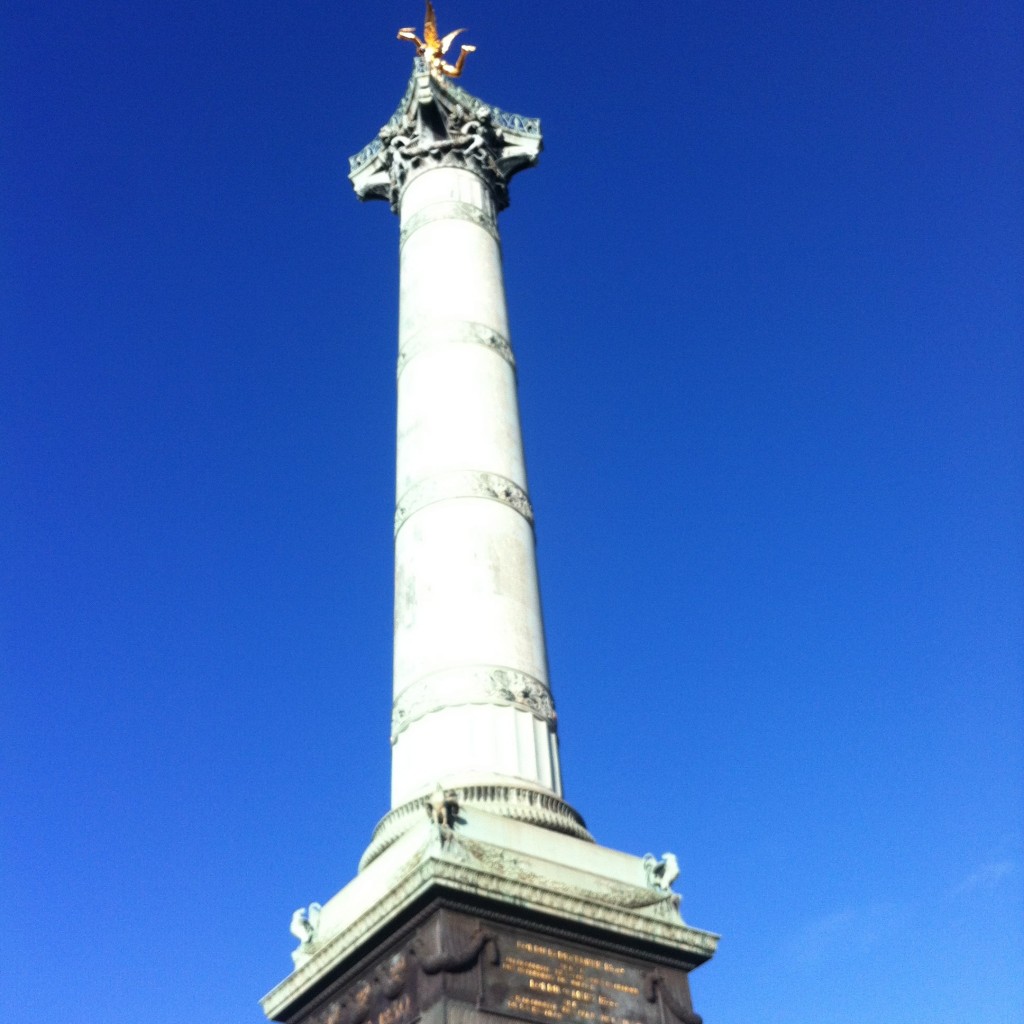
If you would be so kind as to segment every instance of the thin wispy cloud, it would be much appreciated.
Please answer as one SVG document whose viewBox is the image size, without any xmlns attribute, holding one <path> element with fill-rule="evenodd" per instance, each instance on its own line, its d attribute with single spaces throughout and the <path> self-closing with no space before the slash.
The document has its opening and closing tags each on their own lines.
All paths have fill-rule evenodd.
<svg viewBox="0 0 1024 1024">
<path fill-rule="evenodd" d="M 1014 861 L 1007 859 L 985 863 L 960 881 L 950 892 L 951 897 L 962 896 L 978 892 L 997 888 L 1016 876 L 1018 872 L 1018 866 Z"/>
<path fill-rule="evenodd" d="M 905 912 L 895 904 L 878 902 L 858 907 L 847 907 L 810 920 L 787 943 L 790 957 L 806 966 L 815 966 L 830 962 L 836 958 L 848 956 L 854 951 L 863 953 L 881 945 L 904 918 Z"/>
</svg>

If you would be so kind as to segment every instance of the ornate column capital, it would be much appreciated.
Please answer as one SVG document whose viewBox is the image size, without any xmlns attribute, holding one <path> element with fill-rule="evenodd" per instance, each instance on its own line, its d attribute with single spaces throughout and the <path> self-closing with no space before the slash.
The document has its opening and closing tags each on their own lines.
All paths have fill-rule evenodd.
<svg viewBox="0 0 1024 1024">
<path fill-rule="evenodd" d="M 421 60 L 417 57 L 406 92 L 395 113 L 367 146 L 350 159 L 350 179 L 360 200 L 386 199 L 397 213 L 406 182 L 425 170 L 448 166 L 471 170 L 488 184 L 498 211 L 508 206 L 508 182 L 515 173 L 534 165 L 543 146 L 539 119 L 507 113 L 480 100 L 449 81 L 431 75 Z"/>
</svg>

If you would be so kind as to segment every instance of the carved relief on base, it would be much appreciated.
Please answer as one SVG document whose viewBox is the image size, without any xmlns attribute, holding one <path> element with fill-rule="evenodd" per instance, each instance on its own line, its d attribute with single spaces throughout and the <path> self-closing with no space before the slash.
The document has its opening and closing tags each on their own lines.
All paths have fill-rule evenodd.
<svg viewBox="0 0 1024 1024">
<path fill-rule="evenodd" d="M 302 1024 L 410 1024 L 442 994 L 478 999 L 480 980 L 475 974 L 466 982 L 447 982 L 446 975 L 467 975 L 482 961 L 496 965 L 499 961 L 497 936 L 481 922 L 472 918 L 440 910 L 394 951 L 324 997 L 312 1011 L 297 1018 Z"/>
<path fill-rule="evenodd" d="M 295 1024 L 411 1024 L 439 1000 L 460 1005 L 471 1015 L 475 1009 L 538 1024 L 702 1024 L 702 1018 L 692 1010 L 686 970 L 623 955 L 591 944 L 561 927 L 540 931 L 442 907 L 435 910 L 381 957 L 322 997 L 316 1006 L 292 1019 Z"/>
<path fill-rule="evenodd" d="M 420 1014 L 415 969 L 409 950 L 400 950 L 384 960 L 374 969 L 337 992 L 333 993 L 308 1015 L 300 1018 L 303 1024 L 409 1024 Z"/>
</svg>

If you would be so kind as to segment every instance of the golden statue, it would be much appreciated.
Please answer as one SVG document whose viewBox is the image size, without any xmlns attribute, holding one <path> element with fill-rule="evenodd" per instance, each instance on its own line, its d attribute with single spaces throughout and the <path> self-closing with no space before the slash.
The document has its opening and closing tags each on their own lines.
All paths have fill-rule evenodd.
<svg viewBox="0 0 1024 1024">
<path fill-rule="evenodd" d="M 424 39 L 420 39 L 411 27 L 403 28 L 398 31 L 397 38 L 414 42 L 419 56 L 423 59 L 431 73 L 437 76 L 444 75 L 454 78 L 461 76 L 467 54 L 476 51 L 476 46 L 463 44 L 458 58 L 454 65 L 444 61 L 443 57 L 448 51 L 455 38 L 466 30 L 458 29 L 442 37 L 438 36 L 435 13 L 431 1 L 427 0 L 424 29 Z"/>
</svg>

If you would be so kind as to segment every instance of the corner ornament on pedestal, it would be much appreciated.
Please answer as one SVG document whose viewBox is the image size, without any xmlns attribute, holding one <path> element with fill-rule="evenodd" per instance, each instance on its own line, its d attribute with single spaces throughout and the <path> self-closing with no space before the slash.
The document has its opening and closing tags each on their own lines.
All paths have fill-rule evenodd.
<svg viewBox="0 0 1024 1024">
<path fill-rule="evenodd" d="M 306 908 L 300 908 L 294 911 L 290 924 L 290 931 L 300 942 L 299 951 L 311 946 L 316 940 L 322 906 L 318 902 L 313 902 Z"/>
</svg>

